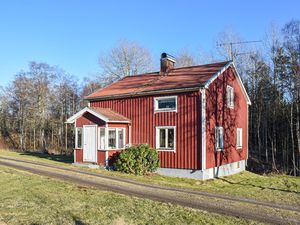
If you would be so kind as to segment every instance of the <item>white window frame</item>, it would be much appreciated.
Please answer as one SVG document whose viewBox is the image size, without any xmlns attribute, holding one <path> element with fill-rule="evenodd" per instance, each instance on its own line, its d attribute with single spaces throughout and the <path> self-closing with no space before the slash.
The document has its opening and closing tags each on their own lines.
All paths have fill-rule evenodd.
<svg viewBox="0 0 300 225">
<path fill-rule="evenodd" d="M 118 128 L 116 129 L 117 141 L 117 145 L 118 149 L 126 149 L 125 148 L 126 143 L 125 140 L 126 142 L 125 135 L 126 135 L 125 132 L 126 134 L 125 130 L 126 132 L 125 128 Z M 122 130 L 123 132 L 123 147 L 121 148 L 119 146 L 119 131 Z"/>
<path fill-rule="evenodd" d="M 106 140 L 107 142 L 106 137 L 106 128 L 104 127 L 98 127 L 98 149 L 101 150 L 105 150 L 106 146 Z M 105 130 L 104 131 L 104 146 L 101 146 L 101 129 Z"/>
<path fill-rule="evenodd" d="M 156 147 L 157 151 L 167 151 L 176 152 L 176 126 L 157 126 L 156 129 Z M 166 148 L 161 148 L 160 145 L 160 136 L 159 138 L 160 133 L 159 130 L 161 129 L 174 129 L 174 147 L 173 149 L 165 147 Z M 166 146 L 168 146 L 168 132 L 166 132 Z"/>
<path fill-rule="evenodd" d="M 236 137 L 237 135 L 236 144 L 236 148 L 238 149 L 242 149 L 243 145 L 243 135 L 242 128 L 237 128 Z M 238 145 L 239 144 L 241 145 Z"/>
<path fill-rule="evenodd" d="M 81 127 L 76 127 L 75 132 L 75 149 L 83 149 L 83 128 Z M 78 130 L 81 130 L 81 147 L 78 147 Z"/>
<path fill-rule="evenodd" d="M 224 128 L 220 126 L 216 126 L 215 129 L 215 147 L 216 151 L 223 151 L 224 149 Z M 222 141 L 223 146 L 219 146 L 219 143 L 218 130 L 220 134 L 223 134 L 221 135 Z"/>
<path fill-rule="evenodd" d="M 177 105 L 178 100 L 177 102 L 178 97 L 176 96 L 164 96 L 160 97 L 155 97 L 154 100 L 154 112 L 177 112 L 177 106 L 178 104 Z M 158 101 L 161 100 L 165 99 L 169 99 L 170 98 L 174 98 L 175 100 L 175 109 L 169 109 L 167 108 L 163 109 L 159 109 L 158 106 Z"/>
<path fill-rule="evenodd" d="M 107 133 L 106 140 L 105 138 L 107 145 L 107 149 L 110 150 L 116 150 L 125 149 L 126 145 L 126 128 L 109 127 L 105 129 L 107 129 L 106 135 Z M 109 137 L 109 130 L 115 130 L 116 136 L 116 148 L 113 148 L 109 147 L 109 141 L 108 143 Z M 123 141 L 124 145 L 123 148 L 119 148 L 119 130 L 122 129 L 123 131 Z"/>
<path fill-rule="evenodd" d="M 228 85 L 227 84 L 226 92 L 226 96 L 227 106 L 228 108 L 232 108 L 233 110 L 234 106 L 234 88 L 232 86 Z"/>
</svg>

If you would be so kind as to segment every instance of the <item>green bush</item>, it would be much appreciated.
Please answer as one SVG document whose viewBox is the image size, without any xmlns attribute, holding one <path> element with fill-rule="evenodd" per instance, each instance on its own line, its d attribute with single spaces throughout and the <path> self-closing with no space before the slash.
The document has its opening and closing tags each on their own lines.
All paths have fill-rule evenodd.
<svg viewBox="0 0 300 225">
<path fill-rule="evenodd" d="M 144 174 L 155 172 L 159 166 L 158 152 L 154 149 L 153 149 L 149 147 L 151 146 L 142 144 L 137 146 L 133 146 L 125 150 L 124 150 L 118 155 L 114 165 L 115 165 L 116 170 L 123 172 L 128 173 L 139 175 L 146 175 Z"/>
</svg>

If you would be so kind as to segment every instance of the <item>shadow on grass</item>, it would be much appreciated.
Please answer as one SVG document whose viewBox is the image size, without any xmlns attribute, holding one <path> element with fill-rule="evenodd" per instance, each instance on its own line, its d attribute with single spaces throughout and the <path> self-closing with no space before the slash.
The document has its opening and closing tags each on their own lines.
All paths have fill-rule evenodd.
<svg viewBox="0 0 300 225">
<path fill-rule="evenodd" d="M 54 155 L 46 153 L 30 152 L 24 152 L 20 154 L 22 155 L 29 156 L 45 159 L 46 159 L 58 162 L 66 163 L 70 164 L 73 163 L 73 156 L 63 155 Z"/>
<path fill-rule="evenodd" d="M 233 185 L 248 186 L 259 188 L 263 190 L 265 189 L 277 191 L 286 192 L 291 193 L 300 194 L 300 192 L 299 191 L 295 191 L 282 189 L 277 188 L 267 187 L 262 186 L 248 183 L 240 182 L 233 182 L 224 178 L 218 177 L 220 178 L 215 178 L 217 179 Z"/>
</svg>

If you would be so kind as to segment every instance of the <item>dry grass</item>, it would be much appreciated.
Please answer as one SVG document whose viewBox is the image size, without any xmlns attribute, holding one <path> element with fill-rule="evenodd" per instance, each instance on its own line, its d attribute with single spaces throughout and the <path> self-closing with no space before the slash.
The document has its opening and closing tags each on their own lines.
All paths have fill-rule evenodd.
<svg viewBox="0 0 300 225">
<path fill-rule="evenodd" d="M 251 198 L 264 201 L 268 201 L 276 203 L 281 203 L 300 206 L 300 177 L 287 176 L 283 175 L 260 175 L 245 171 L 242 173 L 218 179 L 205 181 L 200 181 L 193 179 L 177 178 L 158 175 L 148 176 L 140 176 L 130 175 L 114 171 L 108 171 L 101 169 L 97 169 L 99 170 L 82 168 L 83 170 L 87 170 L 108 175 L 126 178 L 148 183 L 158 184 L 168 186 L 178 187 L 217 193 L 221 193 L 229 195 Z M 11 157 L 24 159 L 71 167 L 72 157 L 59 158 L 52 156 L 32 154 L 25 154 L 0 150 L 0 156 L 2 155 Z"/>
<path fill-rule="evenodd" d="M 110 224 L 120 225 L 127 224 L 259 224 L 250 221 L 209 213 L 205 211 L 195 210 L 178 206 L 123 195 L 80 186 L 28 173 L 15 170 L 10 168 L 0 167 L 0 223 L 15 224 Z"/>
</svg>

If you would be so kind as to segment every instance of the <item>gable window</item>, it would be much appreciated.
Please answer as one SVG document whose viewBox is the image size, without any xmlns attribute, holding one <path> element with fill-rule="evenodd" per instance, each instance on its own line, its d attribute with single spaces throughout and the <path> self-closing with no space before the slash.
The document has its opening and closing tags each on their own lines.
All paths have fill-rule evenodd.
<svg viewBox="0 0 300 225">
<path fill-rule="evenodd" d="M 159 150 L 171 151 L 175 151 L 176 137 L 176 127 L 174 126 L 166 126 L 164 127 L 156 127 L 156 148 Z"/>
<path fill-rule="evenodd" d="M 154 98 L 154 111 L 157 112 L 162 112 L 177 111 L 177 96 L 168 96 L 164 97 L 158 97 Z"/>
<path fill-rule="evenodd" d="M 98 143 L 99 147 L 98 145 L 98 149 L 104 150 L 105 148 L 105 129 L 106 128 L 102 127 L 100 129 L 99 127 L 98 137 L 98 141 L 99 139 Z"/>
<path fill-rule="evenodd" d="M 234 91 L 233 87 L 232 87 L 228 85 L 227 86 L 226 94 L 227 102 L 227 107 L 232 108 L 234 107 Z"/>
<path fill-rule="evenodd" d="M 76 128 L 75 141 L 75 148 L 80 149 L 82 148 L 82 134 L 83 136 L 82 128 Z"/>
<path fill-rule="evenodd" d="M 222 151 L 224 148 L 224 131 L 223 127 L 216 127 L 215 130 L 215 145 L 216 151 Z"/>
<path fill-rule="evenodd" d="M 236 145 L 237 149 L 241 149 L 242 147 L 242 128 L 237 128 L 237 141 Z"/>
</svg>

